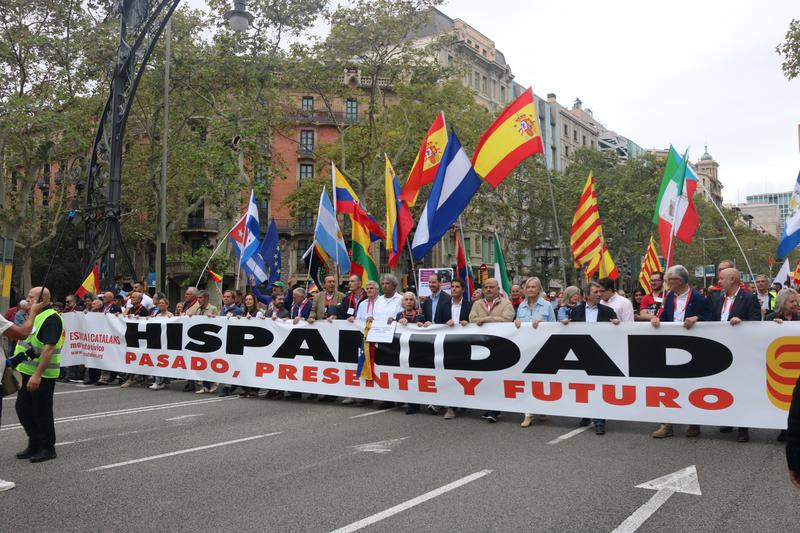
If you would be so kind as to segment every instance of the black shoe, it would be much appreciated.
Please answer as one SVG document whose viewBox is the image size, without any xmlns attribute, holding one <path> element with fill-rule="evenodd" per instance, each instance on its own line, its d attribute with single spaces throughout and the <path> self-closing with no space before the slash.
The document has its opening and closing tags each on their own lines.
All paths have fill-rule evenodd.
<svg viewBox="0 0 800 533">
<path fill-rule="evenodd" d="M 405 414 L 409 415 L 414 414 L 420 411 L 420 408 L 418 404 L 408 404 L 406 409 Z"/>
<path fill-rule="evenodd" d="M 188 382 L 184 385 L 183 390 L 183 392 L 191 392 L 195 391 L 195 387 L 193 382 Z"/>
<path fill-rule="evenodd" d="M 318 395 L 316 394 L 309 394 L 306 399 L 309 400 L 311 400 L 318 399 Z"/>
<path fill-rule="evenodd" d="M 16 453 L 16 458 L 22 460 L 29 459 L 38 453 L 38 449 L 30 447 L 29 445 L 26 449 L 20 452 Z"/>
<path fill-rule="evenodd" d="M 604 423 L 595 423 L 595 431 L 596 435 L 604 435 L 606 432 Z"/>
<path fill-rule="evenodd" d="M 37 463 L 46 461 L 54 459 L 58 456 L 53 448 L 49 449 L 44 449 L 31 456 L 29 460 L 32 463 Z"/>
<path fill-rule="evenodd" d="M 220 397 L 227 397 L 231 395 L 232 391 L 230 387 L 222 387 L 218 395 Z"/>
<path fill-rule="evenodd" d="M 578 427 L 586 427 L 590 425 L 590 419 L 588 418 L 581 418 L 578 425 L 580 426 Z"/>
<path fill-rule="evenodd" d="M 383 401 L 378 407 L 378 409 L 391 409 L 395 407 L 396 406 L 394 402 Z"/>
<path fill-rule="evenodd" d="M 87 379 L 85 380 L 84 380 L 81 382 L 85 385 L 93 385 L 97 383 L 97 380 Z"/>
<path fill-rule="evenodd" d="M 319 397 L 318 401 L 321 402 L 334 402 L 337 398 L 338 397 L 327 395 L 323 395 Z"/>
<path fill-rule="evenodd" d="M 781 430 L 777 438 L 777 441 L 780 442 L 786 442 L 787 440 L 787 431 L 785 430 Z"/>
<path fill-rule="evenodd" d="M 730 433 L 733 431 L 733 427 L 725 426 L 727 427 L 721 427 L 719 431 L 721 432 L 719 433 Z"/>
<path fill-rule="evenodd" d="M 284 396 L 288 399 L 293 400 L 302 399 L 302 394 L 298 392 L 291 392 Z"/>
<path fill-rule="evenodd" d="M 738 431 L 737 438 L 737 442 L 744 443 L 749 441 L 749 432 L 747 428 L 739 428 Z"/>
</svg>

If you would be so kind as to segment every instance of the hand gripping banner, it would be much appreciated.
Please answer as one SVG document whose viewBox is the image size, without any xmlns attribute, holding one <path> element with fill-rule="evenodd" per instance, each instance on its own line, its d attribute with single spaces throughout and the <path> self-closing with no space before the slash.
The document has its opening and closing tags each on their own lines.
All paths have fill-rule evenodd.
<svg viewBox="0 0 800 533">
<path fill-rule="evenodd" d="M 785 428 L 789 398 L 800 373 L 800 328 L 793 323 L 698 323 L 688 332 L 681 325 L 664 323 L 657 330 L 648 323 L 614 324 L 542 323 L 535 329 L 528 323 L 518 329 L 512 323 L 459 326 L 398 326 L 392 343 L 376 344 L 373 380 L 360 380 L 356 372 L 365 324 L 342 321 L 293 324 L 282 320 L 195 317 L 137 320 L 96 313 L 66 313 L 62 365 L 81 365 L 127 373 L 211 381 L 252 387 L 391 401 L 567 416 L 744 427 Z"/>
</svg>

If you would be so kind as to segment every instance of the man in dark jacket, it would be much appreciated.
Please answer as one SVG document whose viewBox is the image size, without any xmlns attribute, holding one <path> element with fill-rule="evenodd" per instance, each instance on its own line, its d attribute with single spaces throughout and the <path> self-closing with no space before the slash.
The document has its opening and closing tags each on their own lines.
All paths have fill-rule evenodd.
<svg viewBox="0 0 800 533">
<path fill-rule="evenodd" d="M 734 326 L 744 321 L 761 321 L 761 315 L 760 305 L 756 295 L 742 288 L 739 271 L 734 268 L 726 268 L 719 273 L 719 283 L 720 289 L 719 296 L 712 301 L 712 308 L 713 320 L 727 322 Z M 749 429 L 740 427 L 738 429 L 737 442 L 749 442 Z M 725 434 L 732 431 L 731 427 L 724 427 L 719 430 Z"/>
<path fill-rule="evenodd" d="M 795 486 L 800 488 L 800 379 L 795 386 L 788 418 L 787 439 L 787 444 L 786 453 L 790 479 Z"/>
<path fill-rule="evenodd" d="M 572 322 L 611 322 L 616 325 L 620 323 L 615 311 L 610 307 L 600 303 L 602 296 L 603 288 L 599 283 L 593 282 L 589 282 L 584 289 L 585 301 L 578 304 L 570 310 L 568 319 L 562 320 L 563 325 Z M 606 419 L 593 419 L 596 435 L 605 435 Z M 588 418 L 583 418 L 580 422 L 580 426 L 586 426 L 590 423 Z"/>
<path fill-rule="evenodd" d="M 445 324 L 449 318 L 443 317 L 450 314 L 451 297 L 441 289 L 441 284 L 437 274 L 432 273 L 429 278 L 429 287 L 432 294 L 424 300 L 421 307 L 423 313 L 428 319 L 428 324 Z"/>
<path fill-rule="evenodd" d="M 702 293 L 693 289 L 689 285 L 689 272 L 683 265 L 675 265 L 666 272 L 665 278 L 670 291 L 664 298 L 660 314 L 651 318 L 651 324 L 658 329 L 661 322 L 682 322 L 685 329 L 690 329 L 698 321 L 709 321 L 713 318 L 709 302 Z M 665 438 L 673 436 L 673 424 L 662 423 L 658 429 L 650 435 L 654 438 Z M 695 437 L 699 435 L 700 425 L 689 425 L 686 432 L 686 437 Z"/>
</svg>

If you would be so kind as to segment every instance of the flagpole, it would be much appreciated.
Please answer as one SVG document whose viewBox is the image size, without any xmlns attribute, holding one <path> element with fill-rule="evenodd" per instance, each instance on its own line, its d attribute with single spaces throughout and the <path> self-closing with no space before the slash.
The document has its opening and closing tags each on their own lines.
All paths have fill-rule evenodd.
<svg viewBox="0 0 800 533">
<path fill-rule="evenodd" d="M 679 206 L 683 195 L 679 195 L 675 205 L 675 210 L 672 219 L 671 224 L 669 245 L 667 253 L 666 266 L 668 269 L 671 265 L 671 261 L 674 242 L 675 228 L 675 219 L 679 211 Z M 684 179 L 685 182 L 685 176 Z"/>
<path fill-rule="evenodd" d="M 547 169 L 547 174 L 548 184 L 553 212 L 555 228 L 558 241 L 559 253 L 559 258 L 564 286 L 568 285 L 567 284 L 565 265 L 563 254 L 563 246 L 558 217 L 554 195 L 550 171 Z"/>
<path fill-rule="evenodd" d="M 221 238 L 219 242 L 206 263 L 199 277 L 195 286 L 199 286 L 200 281 L 207 270 L 211 260 L 221 247 L 226 241 L 227 235 L 231 232 L 236 225 L 235 223 L 234 225 L 225 235 L 225 237 Z"/>
<path fill-rule="evenodd" d="M 720 208 L 714 200 L 709 193 L 708 198 L 714 206 L 730 232 L 746 264 L 748 271 L 750 275 L 751 279 L 754 279 L 752 270 L 749 262 L 740 243 L 733 230 Z M 709 192 L 701 185 L 698 180 L 699 185 L 707 192 Z"/>
</svg>

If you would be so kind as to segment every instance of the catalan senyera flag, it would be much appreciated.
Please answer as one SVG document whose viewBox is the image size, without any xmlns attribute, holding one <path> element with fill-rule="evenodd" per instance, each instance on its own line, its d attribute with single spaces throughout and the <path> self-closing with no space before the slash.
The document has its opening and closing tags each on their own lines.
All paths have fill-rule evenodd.
<svg viewBox="0 0 800 533">
<path fill-rule="evenodd" d="M 334 208 L 337 213 L 350 215 L 352 220 L 356 213 L 360 213 L 362 222 L 374 237 L 372 240 L 384 239 L 385 235 L 384 231 L 376 219 L 369 214 L 352 187 L 344 174 L 332 163 L 332 178 L 334 190 Z"/>
<path fill-rule="evenodd" d="M 406 202 L 400 199 L 400 190 L 397 178 L 388 156 L 385 156 L 385 183 L 386 217 L 386 237 L 385 241 L 386 249 L 389 255 L 388 266 L 393 269 L 398 261 L 413 226 L 413 218 Z"/>
<path fill-rule="evenodd" d="M 92 270 L 87 276 L 79 288 L 75 291 L 75 295 L 79 298 L 83 298 L 87 294 L 98 295 L 99 291 L 99 267 L 96 262 Z"/>
<path fill-rule="evenodd" d="M 576 265 L 586 265 L 586 277 L 588 278 L 599 272 L 600 277 L 618 278 L 619 274 L 607 248 L 603 234 L 595 189 L 593 174 L 590 172 L 589 176 L 582 192 L 573 220 L 570 238 L 571 248 Z"/>
<path fill-rule="evenodd" d="M 534 102 L 532 88 L 529 88 L 504 110 L 482 136 L 472 158 L 472 163 L 476 172 L 495 188 L 524 159 L 537 153 L 543 153 L 543 145 Z"/>
<path fill-rule="evenodd" d="M 434 181 L 448 140 L 448 135 L 443 112 L 440 112 L 423 139 L 423 141 L 399 198 L 407 202 L 409 206 L 414 206 L 421 187 Z"/>
<path fill-rule="evenodd" d="M 645 253 L 639 276 L 640 285 L 645 290 L 646 294 L 650 294 L 652 291 L 652 287 L 650 281 L 651 275 L 655 272 L 660 272 L 662 269 L 656 248 L 654 238 L 651 236 L 648 246 Z"/>
<path fill-rule="evenodd" d="M 223 279 L 221 275 L 215 272 L 209 267 L 207 270 L 209 277 L 216 283 L 220 283 Z"/>
</svg>

